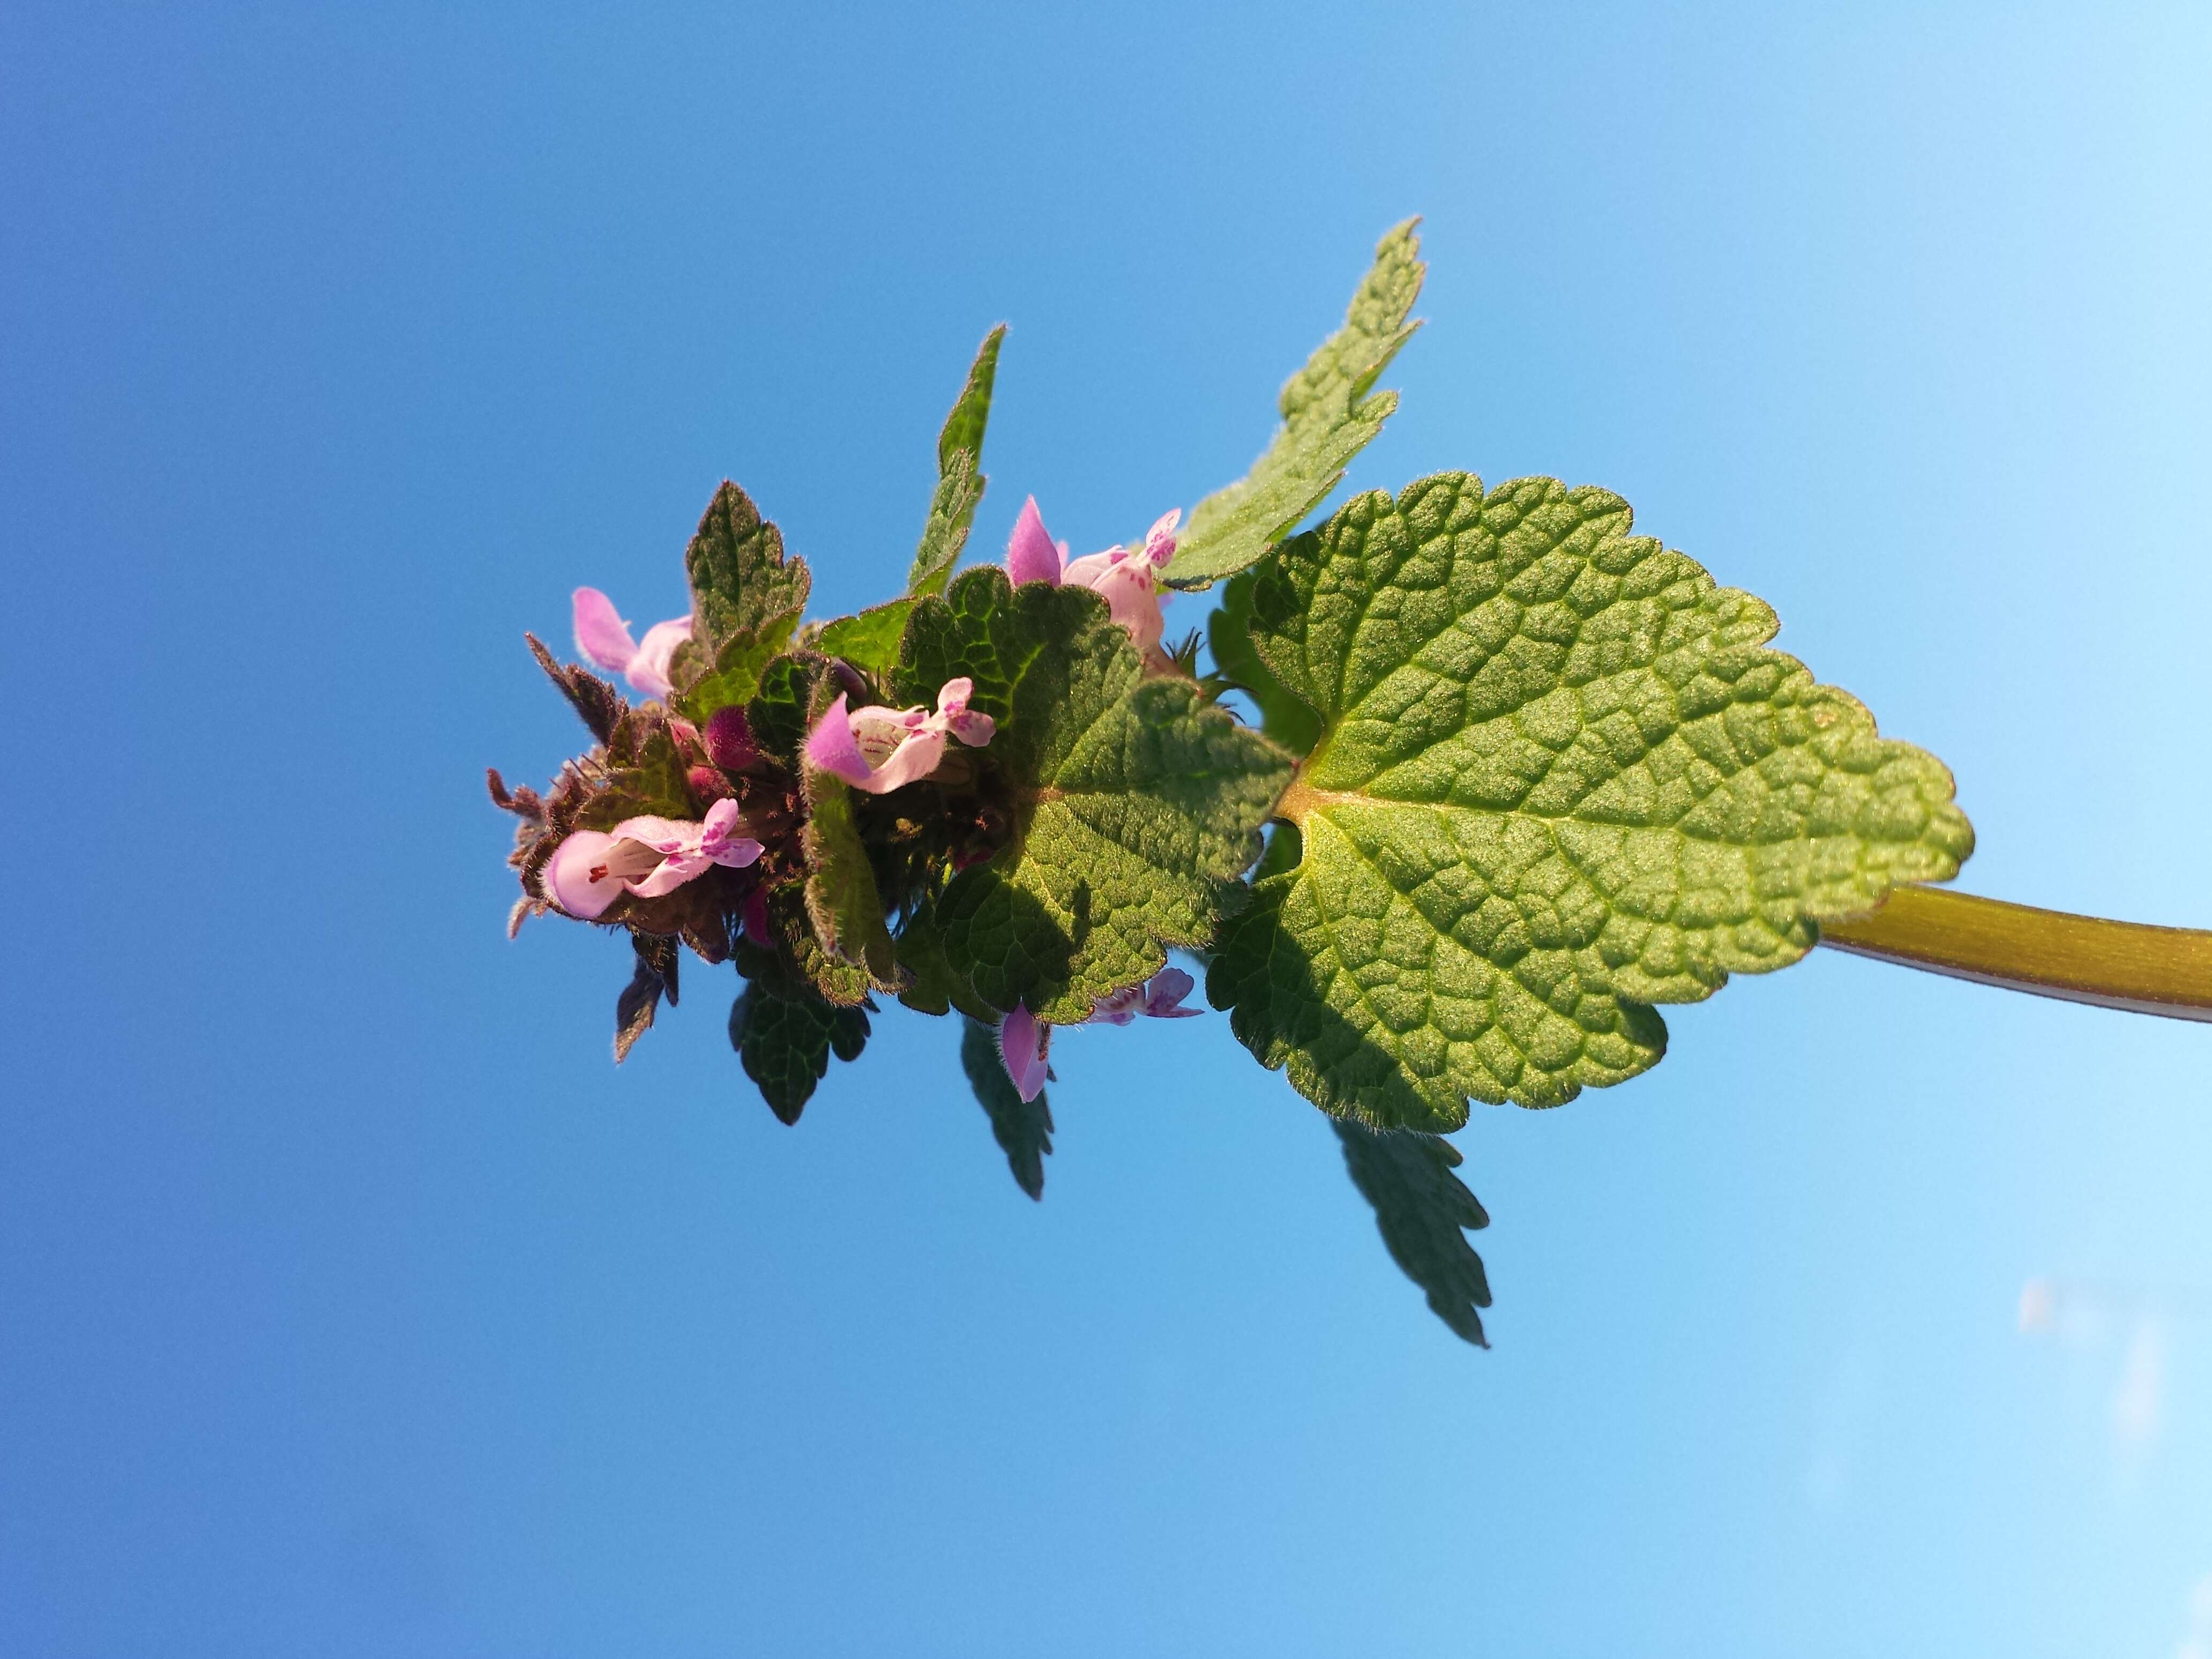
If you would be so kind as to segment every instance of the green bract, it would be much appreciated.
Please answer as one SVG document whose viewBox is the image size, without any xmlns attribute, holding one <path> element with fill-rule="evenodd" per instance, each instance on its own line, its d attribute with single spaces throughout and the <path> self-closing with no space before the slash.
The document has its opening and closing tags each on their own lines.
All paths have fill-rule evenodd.
<svg viewBox="0 0 2212 1659">
<path fill-rule="evenodd" d="M 1322 718 L 1324 732 L 1282 810 L 1303 831 L 1303 860 L 1268 879 L 1222 937 L 1208 991 L 1255 1054 L 1326 1109 L 1384 1127 L 1457 1127 L 1472 1098 L 1546 1107 L 1645 1070 L 1664 1052 L 1665 1028 L 1649 1004 L 1701 1000 L 1735 972 L 1762 972 L 1796 962 L 1817 939 L 1820 922 L 1865 915 L 1898 883 L 1948 879 L 1972 846 L 1946 768 L 1923 750 L 1879 737 L 1864 707 L 1765 645 L 1778 625 L 1770 608 L 1631 527 L 1628 506 L 1609 492 L 1530 478 L 1487 494 L 1471 475 L 1446 474 L 1359 499 L 1273 555 L 1255 588 L 1253 635 L 1267 667 Z"/>
<path fill-rule="evenodd" d="M 1454 1333 L 1480 1344 L 1490 1287 L 1465 1231 L 1487 1224 L 1446 1141 L 1475 1100 L 1547 1107 L 1650 1067 L 1667 1042 L 1655 1005 L 1702 1000 L 1735 974 L 1789 965 L 1832 923 L 1867 915 L 1896 884 L 1948 879 L 1972 846 L 1942 763 L 1878 732 L 1865 708 L 1775 649 L 1772 611 L 1645 536 L 1618 496 L 1538 477 L 1486 489 L 1457 471 L 1358 498 L 1300 534 L 1397 402 L 1373 385 L 1407 337 L 1423 272 L 1412 221 L 1384 236 L 1345 323 L 1281 392 L 1282 429 L 1246 478 L 1199 503 L 1170 557 L 1166 538 L 1066 562 L 1033 515 L 1021 521 L 1018 589 L 994 566 L 954 574 L 985 489 L 981 460 L 1004 328 L 987 336 L 938 440 L 939 477 L 904 592 L 858 614 L 800 627 L 811 578 L 735 483 L 720 487 L 684 556 L 692 615 L 635 647 L 592 590 L 592 659 L 665 697 L 633 705 L 611 682 L 531 646 L 593 739 L 543 793 L 490 778 L 494 800 L 521 819 L 511 861 L 524 889 L 512 921 L 560 909 L 629 933 L 634 957 L 616 1009 L 618 1060 L 678 996 L 680 948 L 737 973 L 731 1040 L 775 1115 L 793 1123 L 836 1058 L 860 1056 L 881 993 L 924 1013 L 962 1015 L 961 1064 L 1021 1190 L 1040 1197 L 1054 1127 L 1044 1091 L 1054 1025 L 1135 1026 L 1191 1012 L 1174 948 L 1203 960 L 1208 999 L 1255 1054 L 1328 1113 L 1391 1254 Z M 1219 581 L 1203 675 L 1195 640 L 1164 649 L 1155 582 L 1195 589 Z"/>
</svg>

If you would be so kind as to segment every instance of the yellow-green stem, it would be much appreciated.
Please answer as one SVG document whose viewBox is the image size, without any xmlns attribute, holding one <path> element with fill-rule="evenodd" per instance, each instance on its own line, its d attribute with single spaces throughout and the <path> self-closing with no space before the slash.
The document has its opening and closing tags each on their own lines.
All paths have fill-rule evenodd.
<svg viewBox="0 0 2212 1659">
<path fill-rule="evenodd" d="M 1880 909 L 1863 920 L 1823 925 L 1820 943 L 1853 953 L 2033 994 L 2177 1018 L 2212 1022 L 2212 932 L 2135 924 L 2051 911 L 1930 887 L 1908 886 L 1896 890 Z"/>
</svg>

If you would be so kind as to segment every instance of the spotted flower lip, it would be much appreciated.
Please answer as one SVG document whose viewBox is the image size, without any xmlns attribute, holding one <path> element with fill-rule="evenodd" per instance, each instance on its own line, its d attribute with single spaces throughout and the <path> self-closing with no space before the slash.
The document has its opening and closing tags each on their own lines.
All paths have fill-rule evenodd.
<svg viewBox="0 0 2212 1659">
<path fill-rule="evenodd" d="M 755 863 L 763 850 L 762 842 L 741 833 L 744 824 L 736 801 L 725 799 L 709 808 L 703 823 L 642 816 L 619 823 L 611 832 L 577 831 L 566 837 L 545 868 L 544 884 L 550 896 L 568 914 L 583 920 L 595 920 L 623 895 L 650 898 L 664 896 L 717 865 L 741 868 Z"/>
<path fill-rule="evenodd" d="M 574 629 L 578 649 L 588 660 L 606 672 L 623 674 L 633 688 L 648 697 L 666 700 L 673 690 L 669 672 L 675 649 L 691 636 L 692 623 L 690 616 L 658 623 L 647 630 L 641 644 L 633 642 L 629 627 L 605 592 L 585 586 L 575 589 L 572 596 Z"/>
<path fill-rule="evenodd" d="M 1085 1023 L 1126 1025 L 1140 1015 L 1150 1018 L 1173 1018 L 1200 1017 L 1204 1010 L 1181 1006 L 1196 985 L 1192 975 L 1170 966 L 1161 970 L 1149 981 L 1118 992 L 1094 1004 L 1094 1011 Z"/>
<path fill-rule="evenodd" d="M 1126 629 L 1156 672 L 1168 665 L 1160 644 L 1164 625 L 1158 577 L 1176 552 L 1180 509 L 1170 510 L 1152 526 L 1141 547 L 1133 550 L 1119 545 L 1070 561 L 1066 544 L 1051 541 L 1032 495 L 1026 500 L 1009 542 L 1006 565 L 1010 580 L 1017 586 L 1038 580 L 1057 586 L 1084 586 L 1106 599 L 1112 619 Z"/>
<path fill-rule="evenodd" d="M 996 732 L 993 717 L 968 708 L 974 690 L 972 679 L 963 677 L 946 681 L 940 690 L 933 714 L 920 705 L 902 710 L 872 705 L 848 710 L 848 695 L 842 693 L 825 710 L 809 734 L 805 747 L 808 763 L 868 793 L 884 794 L 922 778 L 937 769 L 949 736 L 972 748 L 987 746 Z"/>
</svg>

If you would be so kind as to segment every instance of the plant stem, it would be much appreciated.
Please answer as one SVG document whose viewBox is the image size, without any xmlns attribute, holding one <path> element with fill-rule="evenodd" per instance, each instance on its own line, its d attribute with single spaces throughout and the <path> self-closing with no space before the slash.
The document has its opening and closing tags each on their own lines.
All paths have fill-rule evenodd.
<svg viewBox="0 0 2212 1659">
<path fill-rule="evenodd" d="M 2065 914 L 1924 886 L 1896 889 L 1880 909 L 1862 920 L 1822 925 L 1821 943 L 1854 954 L 2046 997 L 2177 1018 L 2212 1022 L 2212 932 L 2142 925 Z"/>
</svg>

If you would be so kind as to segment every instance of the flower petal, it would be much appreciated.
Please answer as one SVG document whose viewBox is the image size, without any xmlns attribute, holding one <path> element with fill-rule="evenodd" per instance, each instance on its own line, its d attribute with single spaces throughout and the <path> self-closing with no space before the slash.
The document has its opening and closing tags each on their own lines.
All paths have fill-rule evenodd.
<svg viewBox="0 0 2212 1659">
<path fill-rule="evenodd" d="M 1153 586 L 1151 567 L 1140 559 L 1128 559 L 1117 563 L 1091 584 L 1108 602 L 1112 619 L 1128 631 L 1140 651 L 1150 653 L 1159 645 L 1164 625 L 1159 598 Z"/>
<path fill-rule="evenodd" d="M 946 739 L 944 732 L 925 731 L 908 735 L 882 765 L 863 780 L 849 780 L 855 787 L 869 793 L 883 794 L 913 782 L 933 771 L 941 759 Z"/>
<path fill-rule="evenodd" d="M 547 893 L 565 913 L 583 920 L 595 919 L 627 890 L 624 883 L 610 868 L 610 857 L 617 838 L 598 831 L 576 831 L 564 840 L 546 866 L 542 881 Z"/>
<path fill-rule="evenodd" d="M 1030 581 L 1042 580 L 1057 586 L 1061 580 L 1066 556 L 1048 538 L 1033 495 L 1026 499 L 1007 546 L 1006 566 L 1011 581 L 1017 586 Z"/>
<path fill-rule="evenodd" d="M 992 717 L 979 711 L 963 709 L 948 719 L 947 723 L 951 733 L 969 747 L 983 747 L 989 744 L 995 733 L 995 722 Z"/>
<path fill-rule="evenodd" d="M 673 690 L 669 671 L 674 651 L 691 635 L 692 620 L 688 617 L 658 623 L 647 631 L 626 675 L 631 685 L 648 696 L 666 699 Z"/>
<path fill-rule="evenodd" d="M 580 653 L 599 667 L 611 672 L 626 673 L 639 653 L 625 623 L 607 596 L 595 588 L 582 586 L 572 593 L 573 625 L 576 644 Z"/>
<path fill-rule="evenodd" d="M 640 898 L 652 898 L 664 896 L 714 867 L 714 860 L 702 854 L 689 851 L 665 858 L 653 871 L 630 883 L 631 890 Z"/>
<path fill-rule="evenodd" d="M 703 828 L 699 823 L 649 816 L 641 816 L 618 823 L 612 832 L 615 839 L 635 842 L 665 857 L 696 845 Z"/>
<path fill-rule="evenodd" d="M 1196 984 L 1191 974 L 1170 966 L 1156 974 L 1145 988 L 1146 998 L 1142 1011 L 1147 1017 L 1170 1018 L 1200 1017 L 1204 1010 L 1181 1006 Z"/>
<path fill-rule="evenodd" d="M 1176 529 L 1181 518 L 1181 508 L 1171 509 L 1156 521 L 1147 532 L 1141 557 L 1155 569 L 1164 568 L 1173 558 L 1177 546 Z"/>
<path fill-rule="evenodd" d="M 1107 573 L 1127 559 L 1126 550 L 1116 546 L 1100 552 L 1073 560 L 1066 566 L 1062 585 L 1096 587 Z"/>
<path fill-rule="evenodd" d="M 806 763 L 858 787 L 866 787 L 872 773 L 854 735 L 846 694 L 841 694 L 825 710 L 811 731 L 805 743 Z"/>
<path fill-rule="evenodd" d="M 1018 1003 L 1016 1008 L 1002 1018 L 997 1036 L 1002 1061 L 1022 1101 L 1032 1102 L 1043 1088 L 1047 1078 L 1049 1027 L 1040 1024 L 1022 1003 Z"/>
</svg>

